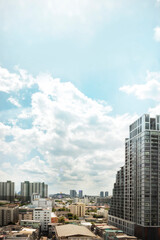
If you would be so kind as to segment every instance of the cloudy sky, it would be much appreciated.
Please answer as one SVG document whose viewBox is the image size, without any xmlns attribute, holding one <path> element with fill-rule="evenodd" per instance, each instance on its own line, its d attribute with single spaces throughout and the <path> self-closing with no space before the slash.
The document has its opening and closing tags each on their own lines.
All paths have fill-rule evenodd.
<svg viewBox="0 0 160 240">
<path fill-rule="evenodd" d="M 0 7 L 0 154 L 0 181 L 12 180 L 16 182 L 16 191 L 20 190 L 20 182 L 25 180 L 34 181 L 44 181 L 49 184 L 49 192 L 54 193 L 62 191 L 68 193 L 70 189 L 83 189 L 85 194 L 98 194 L 103 190 L 108 190 L 111 194 L 116 172 L 124 163 L 124 141 L 128 134 L 128 126 L 138 117 L 148 112 L 153 115 L 160 114 L 160 0 L 79 0 L 0 0 Z"/>
</svg>

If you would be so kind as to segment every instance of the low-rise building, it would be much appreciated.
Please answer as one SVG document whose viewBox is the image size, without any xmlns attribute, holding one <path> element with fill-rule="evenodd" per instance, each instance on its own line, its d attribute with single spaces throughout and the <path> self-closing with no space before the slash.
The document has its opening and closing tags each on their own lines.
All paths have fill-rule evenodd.
<svg viewBox="0 0 160 240">
<path fill-rule="evenodd" d="M 62 239 L 68 240 L 66 239 L 70 240 L 74 239 L 75 240 L 89 240 L 96 239 L 95 233 L 94 235 L 88 228 L 87 228 L 83 226 L 79 226 L 71 224 L 66 224 L 68 225 L 57 226 L 55 227 L 56 233 L 56 239 L 59 240 L 64 240 Z"/>
<path fill-rule="evenodd" d="M 32 227 L 34 229 L 39 229 L 40 225 L 41 225 L 40 221 L 36 220 L 21 220 L 20 223 L 21 226 L 26 227 Z"/>
<path fill-rule="evenodd" d="M 105 240 L 136 240 L 138 239 L 134 236 L 129 236 L 123 233 L 123 231 L 114 226 L 103 224 L 93 224 L 91 228 L 94 233 L 100 237 Z"/>
<path fill-rule="evenodd" d="M 54 212 L 51 212 L 51 223 L 58 223 L 58 218 Z"/>
<path fill-rule="evenodd" d="M 0 240 L 10 240 L 8 239 L 13 240 L 28 240 L 39 239 L 39 233 L 38 229 L 29 228 L 25 227 L 25 228 L 21 226 L 17 225 L 9 225 L 7 226 L 3 226 L 5 227 L 0 228 Z"/>
</svg>

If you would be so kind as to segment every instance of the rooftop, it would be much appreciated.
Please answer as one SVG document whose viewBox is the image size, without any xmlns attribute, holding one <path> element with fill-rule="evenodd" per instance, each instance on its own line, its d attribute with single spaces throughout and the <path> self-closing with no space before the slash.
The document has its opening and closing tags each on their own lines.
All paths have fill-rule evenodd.
<svg viewBox="0 0 160 240">
<path fill-rule="evenodd" d="M 58 237 L 67 237 L 77 235 L 92 237 L 96 237 L 90 230 L 83 226 L 79 226 L 71 224 L 66 224 L 68 225 L 56 226 L 56 230 Z"/>
</svg>

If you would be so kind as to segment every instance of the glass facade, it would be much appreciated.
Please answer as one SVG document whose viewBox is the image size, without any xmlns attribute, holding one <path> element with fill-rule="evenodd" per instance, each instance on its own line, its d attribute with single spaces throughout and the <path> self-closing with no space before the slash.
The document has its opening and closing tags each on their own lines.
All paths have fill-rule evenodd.
<svg viewBox="0 0 160 240">
<path fill-rule="evenodd" d="M 156 116 L 156 118 L 151 118 L 147 113 L 140 118 L 132 124 L 130 125 L 129 129 L 130 133 L 129 134 L 130 138 L 126 139 L 125 144 L 125 163 L 124 167 L 117 173 L 116 182 L 114 186 L 113 193 L 109 215 L 128 221 L 134 224 L 139 225 L 146 227 L 151 227 L 160 226 L 160 187 L 158 183 L 160 182 L 160 132 L 159 128 L 160 120 L 160 116 Z M 117 196 L 117 194 L 121 195 L 121 201 Z M 118 186 L 120 192 L 118 194 L 117 190 Z M 113 223 L 111 220 L 110 222 L 112 225 Z M 121 172 L 123 168 L 123 174 Z M 117 209 L 121 207 L 122 209 Z"/>
</svg>

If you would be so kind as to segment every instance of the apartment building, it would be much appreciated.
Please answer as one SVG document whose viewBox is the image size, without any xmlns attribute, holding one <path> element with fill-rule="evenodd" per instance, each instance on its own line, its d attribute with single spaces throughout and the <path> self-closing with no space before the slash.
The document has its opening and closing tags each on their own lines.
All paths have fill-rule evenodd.
<svg viewBox="0 0 160 240">
<path fill-rule="evenodd" d="M 18 218 L 19 208 L 17 205 L 13 204 L 7 204 L 9 205 L 0 206 L 0 226 L 5 226 L 12 223 L 14 224 L 14 223 L 18 222 Z"/>
<path fill-rule="evenodd" d="M 41 231 L 48 231 L 48 224 L 51 223 L 51 209 L 49 208 L 35 208 L 33 215 L 33 220 L 37 220 L 40 221 L 41 225 Z"/>
<path fill-rule="evenodd" d="M 21 195 L 24 201 L 31 201 L 31 198 L 32 194 L 39 194 L 41 198 L 47 198 L 48 196 L 48 185 L 43 182 L 42 183 L 40 182 L 34 182 L 32 183 L 28 181 L 26 181 L 21 183 Z"/>
<path fill-rule="evenodd" d="M 15 193 L 15 183 L 11 181 L 6 181 L 8 182 L 0 182 L 0 200 L 14 201 Z"/>
<path fill-rule="evenodd" d="M 156 240 L 160 239 L 160 117 L 159 115 L 154 118 L 151 117 L 147 114 L 145 114 L 129 126 L 129 137 L 125 141 L 125 164 L 117 173 L 113 191 L 113 195 L 109 212 L 109 223 L 118 227 L 128 234 L 136 236 L 144 240 Z"/>
<path fill-rule="evenodd" d="M 74 215 L 78 215 L 76 216 L 81 217 L 85 216 L 85 204 L 83 203 L 77 203 L 76 204 L 72 204 L 69 206 L 70 212 Z"/>
</svg>

